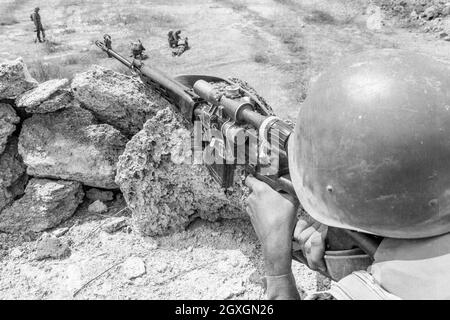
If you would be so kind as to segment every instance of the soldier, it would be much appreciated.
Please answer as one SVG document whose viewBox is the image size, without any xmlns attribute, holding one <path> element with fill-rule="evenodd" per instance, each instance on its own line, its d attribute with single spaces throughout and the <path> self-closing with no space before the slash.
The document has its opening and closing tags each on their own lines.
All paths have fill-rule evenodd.
<svg viewBox="0 0 450 320">
<path fill-rule="evenodd" d="M 249 197 L 247 210 L 262 246 L 266 270 L 265 280 L 268 299 L 300 299 L 291 268 L 292 239 L 300 246 L 310 268 L 315 270 L 330 271 L 331 266 L 326 259 L 327 244 L 325 240 L 330 227 L 349 229 L 377 235 L 382 239 L 375 254 L 373 264 L 366 270 L 357 270 L 339 281 L 328 291 L 316 294 L 309 298 L 340 299 L 450 299 L 450 153 L 450 144 L 448 139 L 450 132 L 450 67 L 429 57 L 397 50 L 378 50 L 345 59 L 322 75 L 311 88 L 310 94 L 299 112 L 295 130 L 290 136 L 288 150 L 290 175 L 300 203 L 315 222 L 301 218 L 296 222 L 297 206 L 260 181 L 250 176 L 245 181 L 252 192 Z"/>
<path fill-rule="evenodd" d="M 39 7 L 36 7 L 34 11 L 30 16 L 30 18 L 34 23 L 35 27 L 35 31 L 37 35 L 37 40 L 41 43 L 45 41 L 45 32 L 41 22 L 41 18 L 39 13 L 40 9 Z M 42 35 L 42 40 L 41 37 L 41 33 Z"/>
<path fill-rule="evenodd" d="M 132 42 L 131 45 L 131 53 L 130 57 L 132 57 L 135 59 L 139 57 L 142 60 L 144 58 L 143 51 L 147 50 L 143 47 L 143 46 L 140 40 L 136 41 L 138 42 Z"/>
<path fill-rule="evenodd" d="M 104 37 L 104 43 L 106 47 L 106 48 L 111 49 L 112 49 L 112 43 L 111 36 L 107 34 L 105 34 Z M 107 53 L 109 58 L 111 58 L 112 57 L 110 53 L 109 52 Z"/>
<path fill-rule="evenodd" d="M 173 31 L 169 31 L 168 34 L 168 39 L 169 47 L 171 48 L 175 48 L 177 45 L 177 41 L 175 40 Z"/>
</svg>

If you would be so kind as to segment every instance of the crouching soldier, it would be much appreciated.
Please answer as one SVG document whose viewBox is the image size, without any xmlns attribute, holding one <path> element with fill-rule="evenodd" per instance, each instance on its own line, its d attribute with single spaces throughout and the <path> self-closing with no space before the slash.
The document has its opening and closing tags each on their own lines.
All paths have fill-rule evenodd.
<svg viewBox="0 0 450 320">
<path fill-rule="evenodd" d="M 143 47 L 143 46 L 140 40 L 136 41 L 138 42 L 132 42 L 131 45 L 131 53 L 130 57 L 132 57 L 135 59 L 139 57 L 141 60 L 144 59 L 143 51 L 147 50 Z"/>
</svg>

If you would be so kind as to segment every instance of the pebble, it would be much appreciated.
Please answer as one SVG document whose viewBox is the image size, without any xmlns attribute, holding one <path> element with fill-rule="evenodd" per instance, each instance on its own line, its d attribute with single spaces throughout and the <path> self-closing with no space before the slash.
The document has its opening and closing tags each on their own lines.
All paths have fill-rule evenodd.
<svg viewBox="0 0 450 320">
<path fill-rule="evenodd" d="M 91 213 L 96 213 L 100 214 L 108 211 L 108 209 L 106 205 L 101 201 L 99 200 L 97 200 L 90 205 L 89 204 L 88 211 Z"/>
<path fill-rule="evenodd" d="M 60 259 L 68 257 L 70 255 L 71 251 L 67 242 L 62 242 L 59 238 L 53 237 L 45 237 L 37 243 L 36 248 L 36 252 L 35 256 L 36 260 L 43 260 L 48 258 L 55 259 Z"/>
<path fill-rule="evenodd" d="M 123 262 L 122 269 L 127 278 L 131 280 L 139 277 L 145 274 L 146 273 L 146 269 L 144 261 L 141 258 L 137 257 L 130 257 L 124 263 Z"/>
</svg>

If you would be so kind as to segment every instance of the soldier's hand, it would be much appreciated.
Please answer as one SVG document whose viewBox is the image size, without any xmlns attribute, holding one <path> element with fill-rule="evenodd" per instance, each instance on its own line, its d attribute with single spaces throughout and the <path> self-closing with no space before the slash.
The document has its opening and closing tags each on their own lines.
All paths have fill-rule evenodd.
<svg viewBox="0 0 450 320">
<path fill-rule="evenodd" d="M 267 275 L 281 275 L 291 272 L 291 261 L 292 237 L 295 225 L 297 205 L 282 196 L 268 185 L 258 180 L 252 176 L 248 176 L 245 183 L 252 191 L 248 199 L 247 211 L 250 217 L 253 226 L 262 246 L 265 262 Z"/>
<path fill-rule="evenodd" d="M 325 239 L 327 234 L 328 228 L 327 226 L 315 221 L 307 221 L 299 218 L 294 231 L 294 240 L 299 244 L 304 256 L 307 259 L 308 265 L 312 270 L 317 270 L 326 271 L 326 268 L 324 260 L 325 246 Z"/>
</svg>

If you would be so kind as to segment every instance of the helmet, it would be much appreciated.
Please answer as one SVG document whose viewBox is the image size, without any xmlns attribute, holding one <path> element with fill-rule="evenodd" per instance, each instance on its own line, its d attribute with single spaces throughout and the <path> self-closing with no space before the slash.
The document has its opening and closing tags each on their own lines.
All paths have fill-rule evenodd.
<svg viewBox="0 0 450 320">
<path fill-rule="evenodd" d="M 370 51 L 345 58 L 320 76 L 312 86 L 308 97 L 300 109 L 295 130 L 289 141 L 289 166 L 294 187 L 302 205 L 313 218 L 327 225 L 370 233 L 386 237 L 403 238 L 417 238 L 428 237 L 450 232 L 450 65 L 423 55 L 392 49 Z"/>
</svg>

